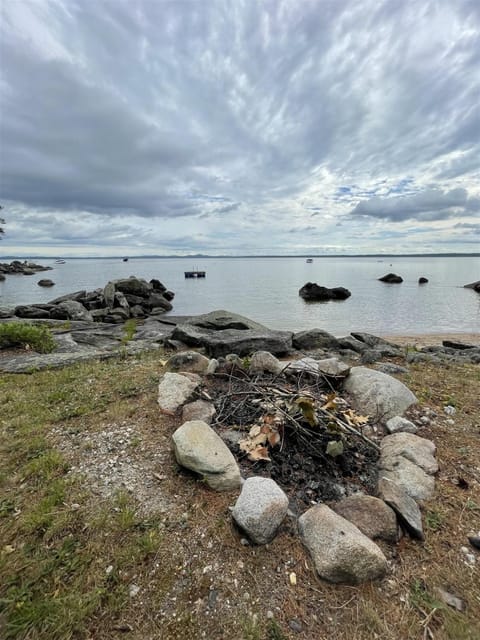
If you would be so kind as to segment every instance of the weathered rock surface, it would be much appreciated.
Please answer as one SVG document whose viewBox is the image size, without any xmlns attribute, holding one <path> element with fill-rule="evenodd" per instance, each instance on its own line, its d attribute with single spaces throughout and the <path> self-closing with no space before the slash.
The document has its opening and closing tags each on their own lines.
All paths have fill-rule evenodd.
<svg viewBox="0 0 480 640">
<path fill-rule="evenodd" d="M 166 372 L 160 382 L 158 392 L 158 403 L 162 412 L 168 415 L 175 415 L 178 410 L 191 399 L 194 393 L 200 385 L 201 380 L 199 376 L 192 374 L 188 377 L 182 374 Z"/>
<path fill-rule="evenodd" d="M 182 421 L 186 422 L 194 420 L 201 420 L 209 425 L 216 412 L 216 410 L 213 403 L 200 399 L 184 405 L 182 412 Z"/>
<path fill-rule="evenodd" d="M 369 538 L 373 540 L 378 539 L 382 539 L 388 542 L 396 542 L 398 535 L 398 530 L 397 521 L 395 513 L 384 501 L 372 496 L 356 494 L 343 499 L 334 505 L 334 511 L 353 524 L 364 534 Z"/>
<path fill-rule="evenodd" d="M 286 365 L 278 360 L 277 358 L 267 351 L 256 351 L 251 357 L 249 367 L 249 373 L 254 374 L 270 373 L 274 375 L 278 375 L 282 372 Z"/>
<path fill-rule="evenodd" d="M 378 484 L 378 493 L 381 499 L 385 501 L 397 514 L 402 525 L 413 537 L 423 540 L 424 538 L 422 519 L 420 510 L 415 500 L 408 495 L 400 486 L 387 478 L 381 477 Z"/>
<path fill-rule="evenodd" d="M 300 297 L 307 301 L 318 301 L 341 300 L 345 300 L 351 296 L 351 292 L 343 287 L 328 288 L 317 284 L 318 283 L 307 282 L 299 291 Z"/>
<path fill-rule="evenodd" d="M 415 433 L 418 431 L 418 427 L 412 422 L 403 417 L 399 416 L 395 416 L 387 421 L 385 426 L 388 433 L 392 434 L 398 432 L 402 432 Z"/>
<path fill-rule="evenodd" d="M 176 459 L 180 465 L 199 474 L 211 488 L 219 491 L 236 489 L 241 485 L 241 478 L 239 468 L 231 452 L 221 438 L 204 421 L 194 420 L 185 423 L 175 431 L 172 437 Z"/>
<path fill-rule="evenodd" d="M 383 478 L 390 480 L 399 486 L 412 498 L 417 501 L 422 501 L 427 500 L 433 496 L 435 484 L 434 476 L 428 474 L 421 468 L 403 456 L 396 456 L 394 457 L 384 458 L 380 457 L 378 464 L 379 468 L 379 481 Z"/>
<path fill-rule="evenodd" d="M 424 470 L 427 474 L 432 475 L 438 471 L 438 464 L 434 456 L 436 448 L 433 442 L 427 439 L 418 436 L 411 433 L 399 432 L 385 437 L 381 442 L 381 460 L 387 469 L 391 466 L 394 459 L 400 456 L 408 460 Z"/>
<path fill-rule="evenodd" d="M 167 361 L 166 366 L 167 369 L 174 372 L 185 371 L 202 374 L 206 372 L 208 368 L 210 359 L 195 351 L 185 351 L 174 355 Z"/>
<path fill-rule="evenodd" d="M 421 276 L 423 277 L 419 277 L 418 282 L 420 284 L 425 284 L 429 282 L 428 278 Z"/>
<path fill-rule="evenodd" d="M 31 262 L 14 260 L 10 263 L 0 263 L 0 273 L 5 274 L 18 274 L 31 275 L 36 272 L 50 270 L 52 269 L 52 267 L 39 265 Z"/>
<path fill-rule="evenodd" d="M 188 323 L 178 325 L 173 332 L 172 339 L 180 341 L 189 346 L 204 346 L 209 355 L 216 358 L 232 353 L 242 356 L 248 355 L 255 351 L 267 351 L 274 355 L 284 355 L 292 349 L 292 332 L 270 330 L 263 326 L 242 316 L 227 311 L 219 310 L 200 316 L 190 318 Z"/>
<path fill-rule="evenodd" d="M 40 279 L 37 284 L 42 287 L 51 287 L 55 285 L 55 283 L 50 279 Z"/>
<path fill-rule="evenodd" d="M 235 521 L 245 532 L 250 539 L 257 544 L 266 544 L 272 541 L 278 529 L 287 514 L 288 506 L 288 498 L 280 487 L 271 478 L 257 477 L 252 477 L 247 479 L 243 485 L 241 493 L 232 511 L 232 516 Z"/>
<path fill-rule="evenodd" d="M 395 416 L 403 414 L 408 407 L 417 402 L 415 395 L 402 383 L 396 379 L 382 372 L 362 367 L 353 367 L 344 383 L 344 389 L 351 396 L 353 405 L 360 411 L 383 423 Z"/>
<path fill-rule="evenodd" d="M 357 584 L 384 577 L 387 569 L 386 559 L 380 548 L 354 525 L 337 514 L 325 505 L 318 505 L 310 509 L 301 516 L 298 521 L 299 529 L 303 541 L 311 555 L 317 573 L 322 578 L 335 583 Z"/>
<path fill-rule="evenodd" d="M 311 330 L 301 331 L 294 334 L 292 339 L 293 347 L 298 350 L 329 349 L 336 349 L 339 345 L 336 337 L 326 331 L 319 329 L 313 329 Z"/>
<path fill-rule="evenodd" d="M 377 279 L 380 281 L 388 283 L 402 283 L 404 279 L 400 276 L 393 273 L 389 273 Z"/>
</svg>

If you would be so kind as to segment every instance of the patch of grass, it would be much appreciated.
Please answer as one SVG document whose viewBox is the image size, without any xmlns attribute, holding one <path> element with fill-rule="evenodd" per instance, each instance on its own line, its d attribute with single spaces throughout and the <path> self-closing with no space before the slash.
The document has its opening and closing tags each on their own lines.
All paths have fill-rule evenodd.
<svg viewBox="0 0 480 640">
<path fill-rule="evenodd" d="M 437 531 L 441 529 L 445 519 L 444 515 L 437 510 L 433 509 L 432 510 L 428 510 L 425 514 L 424 520 L 426 528 L 432 531 Z"/>
<path fill-rule="evenodd" d="M 55 349 L 55 343 L 50 330 L 47 326 L 43 325 L 38 326 L 26 323 L 18 322 L 8 322 L 0 324 L 0 349 L 5 348 L 18 347 L 18 346 L 32 349 L 41 353 L 49 353 Z"/>
</svg>

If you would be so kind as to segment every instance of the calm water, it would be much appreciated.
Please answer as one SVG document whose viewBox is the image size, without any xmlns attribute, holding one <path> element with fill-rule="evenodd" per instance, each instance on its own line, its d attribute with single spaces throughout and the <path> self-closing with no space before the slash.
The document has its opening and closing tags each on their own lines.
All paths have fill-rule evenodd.
<svg viewBox="0 0 480 640">
<path fill-rule="evenodd" d="M 148 279 L 157 278 L 176 294 L 172 314 L 183 315 L 204 313 L 216 309 L 225 309 L 243 314 L 272 328 L 298 330 L 319 327 L 338 335 L 360 330 L 380 334 L 423 334 L 439 332 L 480 332 L 480 295 L 472 290 L 464 289 L 462 285 L 480 279 L 480 258 L 388 258 L 381 261 L 375 258 L 315 258 L 313 264 L 307 264 L 304 258 L 227 258 L 197 259 L 131 259 L 125 263 L 118 259 L 69 259 L 64 265 L 54 265 L 53 260 L 41 260 L 41 264 L 54 266 L 54 270 L 32 276 L 7 276 L 6 282 L 0 282 L 0 306 L 45 302 L 61 295 L 82 289 L 91 290 L 103 286 L 112 279 L 134 275 Z M 345 302 L 305 303 L 298 295 L 299 288 L 309 281 L 328 287 L 345 286 L 353 295 Z M 404 282 L 399 285 L 387 285 L 376 280 L 389 271 L 403 276 Z M 206 279 L 185 280 L 183 271 L 192 269 L 206 270 Z M 45 290 L 36 284 L 41 277 L 50 278 L 57 284 Z M 422 287 L 416 283 L 421 275 L 429 278 L 430 282 Z"/>
</svg>

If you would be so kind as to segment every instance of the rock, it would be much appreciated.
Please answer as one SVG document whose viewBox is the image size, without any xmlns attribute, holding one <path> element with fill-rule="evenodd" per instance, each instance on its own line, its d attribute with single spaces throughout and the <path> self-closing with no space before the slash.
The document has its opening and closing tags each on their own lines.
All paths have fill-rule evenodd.
<svg viewBox="0 0 480 640">
<path fill-rule="evenodd" d="M 401 355 L 402 351 L 400 347 L 379 337 L 366 333 L 351 332 L 352 337 L 359 341 L 364 343 L 368 347 L 372 349 L 380 357 L 396 357 Z"/>
<path fill-rule="evenodd" d="M 0 271 L 0 282 L 2 282 L 6 280 L 6 276 L 2 273 Z"/>
<path fill-rule="evenodd" d="M 418 282 L 420 284 L 425 284 L 429 282 L 429 280 L 425 277 L 419 277 Z"/>
<path fill-rule="evenodd" d="M 52 280 L 48 279 L 40 279 L 37 284 L 42 287 L 51 287 L 55 285 L 55 284 Z"/>
<path fill-rule="evenodd" d="M 14 316 L 14 308 L 8 307 L 0 307 L 0 318 L 10 318 Z"/>
<path fill-rule="evenodd" d="M 345 378 L 349 374 L 351 367 L 347 364 L 341 361 L 334 357 L 331 358 L 323 359 L 317 361 L 317 369 L 319 373 L 327 377 L 336 378 Z"/>
<path fill-rule="evenodd" d="M 478 550 L 480 550 L 480 534 L 478 535 L 468 536 L 469 543 L 475 548 Z"/>
<path fill-rule="evenodd" d="M 386 478 L 380 478 L 378 485 L 378 493 L 381 499 L 385 501 L 397 514 L 401 523 L 410 534 L 414 537 L 423 540 L 424 536 L 420 509 L 414 499 L 409 496 L 402 488 L 394 482 Z"/>
<path fill-rule="evenodd" d="M 478 281 L 477 281 L 464 285 L 464 288 L 469 288 L 475 290 L 476 292 L 480 292 L 480 280 Z"/>
<path fill-rule="evenodd" d="M 250 477 L 244 483 L 239 497 L 232 511 L 232 516 L 235 521 L 255 544 L 266 544 L 272 541 L 279 527 L 287 514 L 288 506 L 288 498 L 279 486 L 271 478 L 257 477 Z"/>
<path fill-rule="evenodd" d="M 132 276 L 127 279 L 121 279 L 114 281 L 116 291 L 120 291 L 125 294 L 130 294 L 137 295 L 141 297 L 148 297 L 152 291 L 151 287 L 145 280 Z"/>
<path fill-rule="evenodd" d="M 400 432 L 386 436 L 381 442 L 381 459 L 388 469 L 391 465 L 391 459 L 401 456 L 418 466 L 431 476 L 438 471 L 438 464 L 434 456 L 436 448 L 433 442 L 427 439 L 418 436 L 411 433 Z"/>
<path fill-rule="evenodd" d="M 418 466 L 403 456 L 397 456 L 384 459 L 380 458 L 378 463 L 379 469 L 379 481 L 383 478 L 390 480 L 399 486 L 412 498 L 416 501 L 428 500 L 433 496 L 435 484 L 434 477 L 428 474 Z"/>
<path fill-rule="evenodd" d="M 462 351 L 465 350 L 476 349 L 477 345 L 468 344 L 461 342 L 449 340 L 445 340 L 441 342 L 443 346 L 449 348 Z"/>
<path fill-rule="evenodd" d="M 122 292 L 118 291 L 114 293 L 114 305 L 112 305 L 116 308 L 121 308 L 125 310 L 127 313 L 129 317 L 130 314 L 130 306 L 125 296 Z"/>
<path fill-rule="evenodd" d="M 181 371 L 187 371 L 202 374 L 206 373 L 210 362 L 209 358 L 195 351 L 185 351 L 171 356 L 166 364 L 166 368 L 170 371 L 176 372 Z"/>
<path fill-rule="evenodd" d="M 183 405 L 189 401 L 194 393 L 200 385 L 200 378 L 192 373 L 193 378 L 175 373 L 166 372 L 159 385 L 158 396 L 158 402 L 161 412 L 170 415 L 174 415 Z"/>
<path fill-rule="evenodd" d="M 369 349 L 368 345 L 361 341 L 356 339 L 351 336 L 346 336 L 338 339 L 338 348 L 343 349 L 347 349 L 355 352 L 360 354 Z"/>
<path fill-rule="evenodd" d="M 291 361 L 287 363 L 288 365 L 284 372 L 288 375 L 295 375 L 302 374 L 314 377 L 318 377 L 319 373 L 318 368 L 318 361 L 311 357 L 307 357 L 297 360 Z"/>
<path fill-rule="evenodd" d="M 145 304 L 149 306 L 153 309 L 154 308 L 160 308 L 166 311 L 171 311 L 173 308 L 172 304 L 161 294 L 157 292 L 152 292 L 148 298 L 146 299 Z"/>
<path fill-rule="evenodd" d="M 466 608 L 466 604 L 464 600 L 444 589 L 440 587 L 436 587 L 435 591 L 440 600 L 449 606 L 455 609 L 460 612 L 464 612 Z"/>
<path fill-rule="evenodd" d="M 211 357 L 217 358 L 234 352 L 239 356 L 244 356 L 258 350 L 268 351 L 274 355 L 284 355 L 291 350 L 292 333 L 284 331 L 273 331 L 242 316 L 225 311 L 215 311 L 211 313 L 191 318 L 188 323 L 177 325 L 172 334 L 172 338 L 190 346 L 203 346 Z"/>
<path fill-rule="evenodd" d="M 172 437 L 176 459 L 179 464 L 201 475 L 207 484 L 212 488 L 219 491 L 237 489 L 241 483 L 240 471 L 234 457 L 222 439 L 204 421 L 194 420 L 185 423 L 175 431 Z M 169 376 L 178 374 L 165 374 Z"/>
<path fill-rule="evenodd" d="M 405 418 L 400 416 L 396 416 L 386 421 L 386 427 L 387 430 L 390 434 L 398 432 L 402 432 L 415 433 L 418 431 L 418 427 L 413 423 Z"/>
<path fill-rule="evenodd" d="M 398 535 L 398 527 L 395 513 L 384 501 L 374 497 L 366 495 L 353 495 L 343 499 L 334 505 L 334 511 L 353 524 L 364 534 L 371 539 L 382 539 L 388 542 L 396 542 Z"/>
<path fill-rule="evenodd" d="M 165 293 L 167 289 L 158 279 L 151 279 L 149 283 L 154 291 L 157 291 L 161 293 Z"/>
<path fill-rule="evenodd" d="M 72 300 L 77 301 L 86 297 L 86 290 L 82 290 L 75 292 L 61 296 L 53 300 L 51 300 L 48 304 L 52 305 L 56 305 L 62 302 L 68 301 Z"/>
<path fill-rule="evenodd" d="M 409 372 L 408 368 L 392 363 L 382 363 L 377 366 L 377 370 L 389 375 L 398 374 L 404 374 Z"/>
<path fill-rule="evenodd" d="M 296 333 L 293 335 L 292 342 L 294 348 L 300 350 L 327 349 L 336 349 L 338 346 L 338 341 L 336 337 L 329 333 L 320 329 L 313 329 Z"/>
<path fill-rule="evenodd" d="M 402 383 L 396 379 L 382 372 L 362 367 L 353 367 L 344 383 L 344 389 L 351 396 L 354 407 L 358 410 L 370 416 L 375 420 L 383 423 L 395 416 L 403 414 L 405 410 L 417 401 L 415 395 Z"/>
<path fill-rule="evenodd" d="M 367 581 L 381 578 L 385 575 L 387 568 L 386 559 L 379 547 L 366 536 L 355 526 L 337 514 L 325 505 L 317 505 L 305 512 L 298 520 L 299 530 L 303 541 L 311 555 L 316 571 L 320 577 L 334 583 L 358 584 Z"/>
<path fill-rule="evenodd" d="M 15 315 L 20 318 L 37 319 L 45 319 L 50 317 L 50 314 L 47 308 L 43 308 L 39 306 L 35 305 L 22 305 L 15 307 L 14 311 Z"/>
<path fill-rule="evenodd" d="M 34 275 L 35 271 L 32 269 L 25 267 L 23 270 L 23 275 L 29 276 Z"/>
<path fill-rule="evenodd" d="M 111 308 L 114 306 L 115 298 L 115 283 L 110 281 L 106 285 L 103 290 L 103 295 L 106 307 Z"/>
<path fill-rule="evenodd" d="M 395 274 L 391 273 L 385 275 L 378 279 L 380 281 L 388 283 L 402 283 L 403 279 L 399 276 Z"/>
<path fill-rule="evenodd" d="M 319 301 L 340 300 L 344 300 L 351 296 L 351 292 L 343 287 L 339 287 L 329 288 L 321 286 L 315 283 L 308 282 L 299 290 L 299 294 L 305 301 Z"/>
<path fill-rule="evenodd" d="M 182 413 L 182 421 L 186 422 L 194 420 L 200 420 L 210 425 L 212 419 L 216 412 L 216 410 L 213 403 L 200 399 L 184 405 Z"/>
<path fill-rule="evenodd" d="M 265 351 L 257 351 L 251 356 L 249 368 L 249 373 L 254 374 L 261 374 L 265 372 L 275 375 L 279 375 L 285 367 L 285 363 L 280 362 L 277 358 L 270 353 Z"/>
<path fill-rule="evenodd" d="M 68 319 L 75 320 L 93 321 L 93 318 L 91 314 L 80 302 L 72 300 L 66 300 L 56 305 L 58 309 L 62 309 L 66 311 Z"/>
</svg>

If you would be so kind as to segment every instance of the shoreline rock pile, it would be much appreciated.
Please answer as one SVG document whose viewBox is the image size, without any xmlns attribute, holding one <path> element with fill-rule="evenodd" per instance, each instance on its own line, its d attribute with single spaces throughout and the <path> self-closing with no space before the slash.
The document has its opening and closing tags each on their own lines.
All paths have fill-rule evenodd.
<svg viewBox="0 0 480 640">
<path fill-rule="evenodd" d="M 10 263 L 0 263 L 0 281 L 5 280 L 5 274 L 22 275 L 33 275 L 37 272 L 45 271 L 53 269 L 52 267 L 39 265 L 32 262 L 14 260 Z"/>
<path fill-rule="evenodd" d="M 105 287 L 89 292 L 82 290 L 56 298 L 45 304 L 18 305 L 13 311 L 14 316 L 24 319 L 38 319 L 69 320 L 111 323 L 115 324 L 124 322 L 130 318 L 142 319 L 148 316 L 157 316 L 173 309 L 171 301 L 174 297 L 174 293 L 170 291 L 156 278 L 149 281 L 132 276 L 108 282 Z"/>
</svg>

